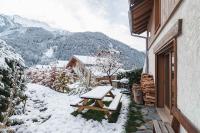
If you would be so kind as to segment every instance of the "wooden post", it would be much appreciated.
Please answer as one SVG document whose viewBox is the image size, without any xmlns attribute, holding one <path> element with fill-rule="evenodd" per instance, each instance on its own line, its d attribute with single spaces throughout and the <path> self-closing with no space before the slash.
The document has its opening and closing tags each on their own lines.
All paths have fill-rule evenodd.
<svg viewBox="0 0 200 133">
<path fill-rule="evenodd" d="M 88 100 L 89 99 L 84 99 L 83 102 L 82 106 L 83 104 L 83 106 L 87 104 Z M 84 110 L 84 107 L 79 107 L 77 111 L 80 112 Z"/>
</svg>

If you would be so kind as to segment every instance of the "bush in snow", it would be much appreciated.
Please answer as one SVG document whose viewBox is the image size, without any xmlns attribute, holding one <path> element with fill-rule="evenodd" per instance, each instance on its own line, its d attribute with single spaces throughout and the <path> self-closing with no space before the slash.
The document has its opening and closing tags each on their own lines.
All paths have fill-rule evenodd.
<svg viewBox="0 0 200 133">
<path fill-rule="evenodd" d="M 142 69 L 137 69 L 133 70 L 124 72 L 118 73 L 117 78 L 119 79 L 123 79 L 124 78 L 128 79 L 129 82 L 128 82 L 130 89 L 134 83 L 139 84 L 140 82 L 142 71 Z"/>
<path fill-rule="evenodd" d="M 33 70 L 31 69 L 26 72 L 27 77 L 28 76 L 32 83 L 35 83 L 43 85 L 60 92 L 69 92 L 69 89 L 68 85 L 73 83 L 74 80 L 74 76 L 72 71 L 69 67 L 69 69 L 64 68 L 62 69 L 56 69 L 56 67 L 53 67 L 48 70 Z"/>
<path fill-rule="evenodd" d="M 7 45 L 4 41 L 0 40 L 0 123 L 2 123 L 5 125 L 7 124 L 10 116 L 16 113 L 18 113 L 22 111 L 22 101 L 26 98 L 23 92 L 24 92 L 25 88 L 24 66 L 23 60 L 20 55 L 17 54 L 14 50 L 14 49 Z M 16 109 L 16 108 L 21 109 L 21 111 L 17 110 Z"/>
<path fill-rule="evenodd" d="M 56 91 L 65 92 L 69 92 L 69 89 L 68 84 L 70 83 L 70 79 L 72 75 L 71 74 L 67 69 L 62 69 L 64 70 L 59 71 L 57 74 L 53 83 L 53 87 Z"/>
<path fill-rule="evenodd" d="M 82 82 L 77 82 L 69 85 L 68 84 L 69 89 L 69 93 L 67 94 L 72 95 L 78 95 L 76 94 L 81 95 L 89 91 L 90 90 L 92 89 L 85 87 L 86 86 L 81 83 Z"/>
</svg>

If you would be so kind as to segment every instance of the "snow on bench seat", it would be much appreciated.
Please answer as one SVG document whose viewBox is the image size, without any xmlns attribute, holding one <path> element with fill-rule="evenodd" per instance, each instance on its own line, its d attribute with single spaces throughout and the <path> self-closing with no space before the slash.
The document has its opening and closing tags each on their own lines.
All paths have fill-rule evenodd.
<svg viewBox="0 0 200 133">
<path fill-rule="evenodd" d="M 103 99 L 106 94 L 112 90 L 112 86 L 98 86 L 94 88 L 90 91 L 82 95 L 81 98 L 90 99 L 96 99 L 100 100 Z"/>
<path fill-rule="evenodd" d="M 81 100 L 79 100 L 75 102 L 72 104 L 70 104 L 70 106 L 74 106 L 81 105 L 80 103 L 84 101 L 83 100 L 82 98 Z"/>
<path fill-rule="evenodd" d="M 109 107 L 107 107 L 108 110 L 113 111 L 117 110 L 118 105 L 119 105 L 122 95 L 122 93 L 118 93 L 117 96 L 116 94 L 113 100 L 110 104 Z"/>
</svg>

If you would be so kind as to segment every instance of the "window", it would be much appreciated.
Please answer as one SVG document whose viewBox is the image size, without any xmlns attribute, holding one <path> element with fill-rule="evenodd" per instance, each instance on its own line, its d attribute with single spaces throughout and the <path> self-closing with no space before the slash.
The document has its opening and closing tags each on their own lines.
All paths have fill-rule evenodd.
<svg viewBox="0 0 200 133">
<path fill-rule="evenodd" d="M 155 12 L 154 10 L 155 16 L 155 34 L 157 32 L 160 26 L 161 22 L 161 0 L 154 0 L 154 6 Z"/>
</svg>

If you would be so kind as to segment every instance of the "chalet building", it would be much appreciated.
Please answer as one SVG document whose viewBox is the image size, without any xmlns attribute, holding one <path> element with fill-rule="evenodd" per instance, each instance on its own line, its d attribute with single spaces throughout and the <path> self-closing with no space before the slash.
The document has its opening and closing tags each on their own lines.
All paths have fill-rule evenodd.
<svg viewBox="0 0 200 133">
<path fill-rule="evenodd" d="M 71 67 L 77 75 L 78 77 L 83 78 L 84 78 L 84 79 L 87 83 L 88 86 L 91 82 L 98 82 L 104 80 L 108 80 L 107 74 L 105 73 L 101 73 L 103 72 L 98 71 L 97 66 L 97 60 L 96 62 L 97 58 L 96 57 L 88 56 L 79 55 L 76 55 L 72 56 L 67 65 L 67 67 Z M 116 78 L 115 74 L 112 78 L 112 79 L 116 79 L 115 76 Z"/>
<path fill-rule="evenodd" d="M 139 37 L 147 33 L 147 38 L 146 51 L 147 55 L 145 68 L 146 72 L 154 76 L 156 89 L 156 103 L 157 109 L 163 121 L 170 122 L 175 132 L 187 133 L 198 133 L 200 129 L 200 0 L 129 0 L 130 8 L 129 15 L 131 34 Z"/>
</svg>

